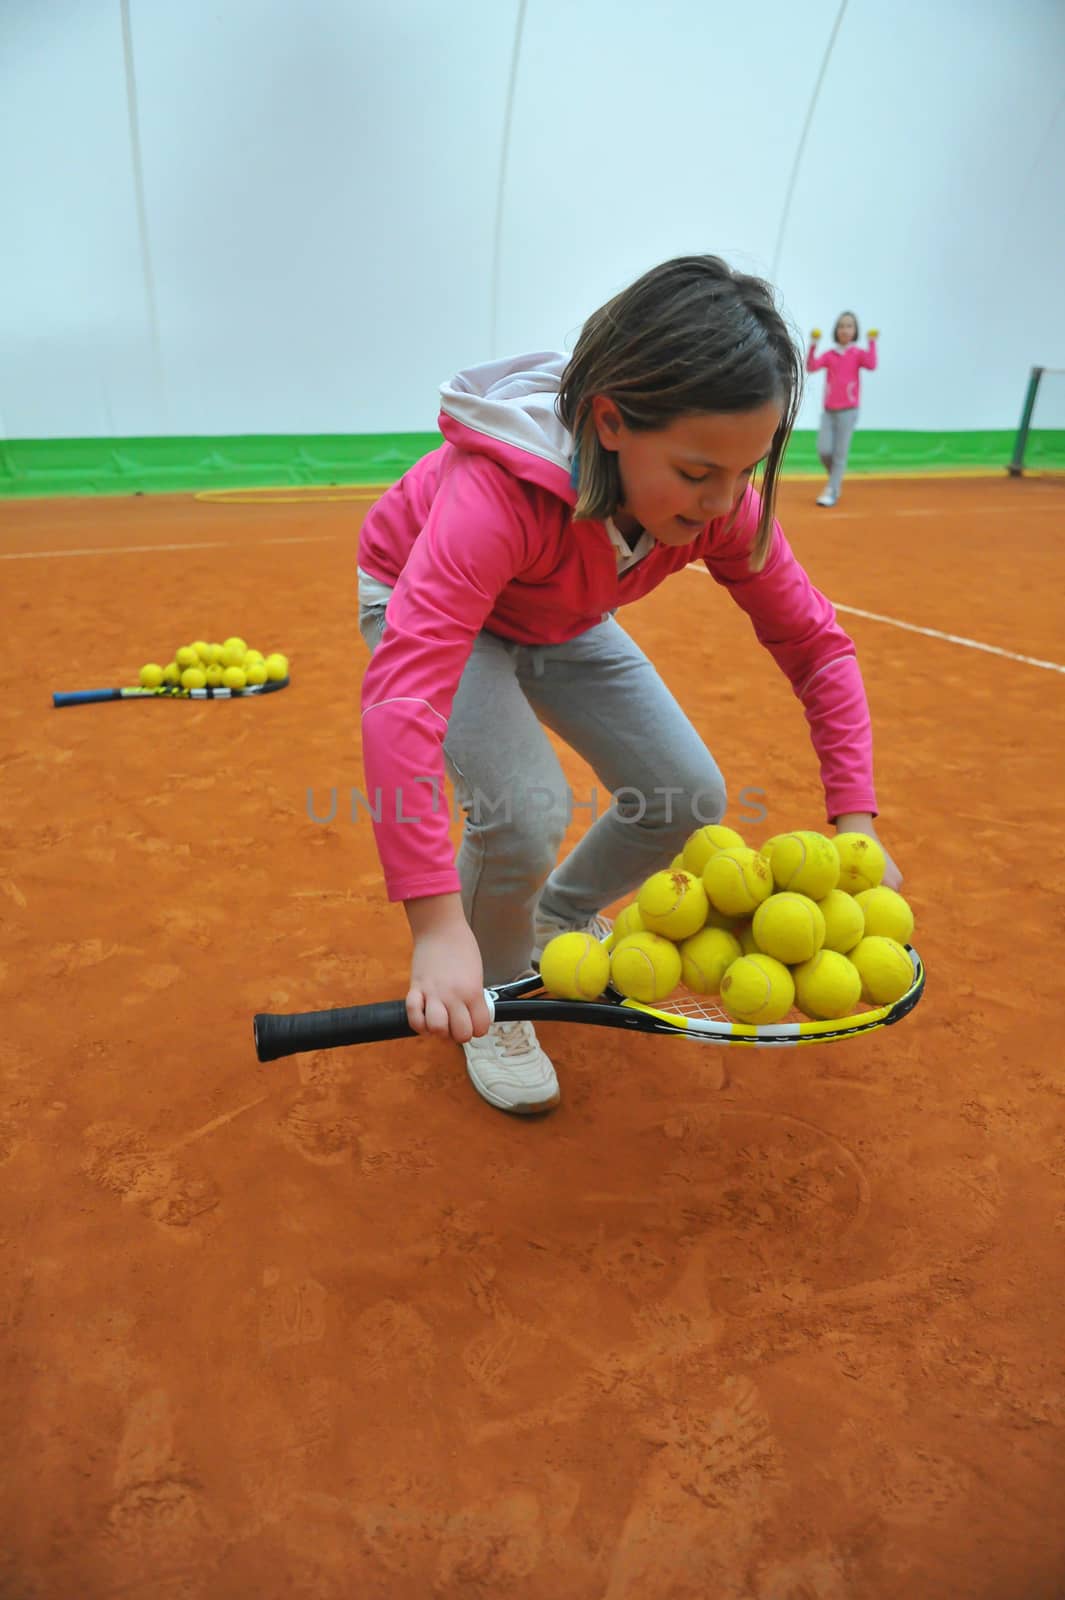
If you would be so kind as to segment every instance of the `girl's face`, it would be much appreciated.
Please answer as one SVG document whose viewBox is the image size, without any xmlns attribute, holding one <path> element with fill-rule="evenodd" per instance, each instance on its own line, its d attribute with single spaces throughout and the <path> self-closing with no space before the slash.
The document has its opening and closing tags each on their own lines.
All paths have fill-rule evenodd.
<svg viewBox="0 0 1065 1600">
<path fill-rule="evenodd" d="M 845 313 L 838 321 L 835 334 L 836 342 L 843 345 L 853 342 L 857 336 L 857 325 L 853 316 Z"/>
<path fill-rule="evenodd" d="M 744 495 L 755 467 L 767 455 L 782 417 L 782 405 L 773 401 L 751 411 L 732 413 L 701 413 L 679 418 L 664 429 L 636 432 L 626 425 L 612 400 L 600 394 L 592 400 L 592 412 L 601 446 L 617 455 L 624 502 L 613 519 L 623 534 L 646 529 L 659 544 L 678 547 L 692 541 L 711 520 L 728 514 Z"/>
</svg>

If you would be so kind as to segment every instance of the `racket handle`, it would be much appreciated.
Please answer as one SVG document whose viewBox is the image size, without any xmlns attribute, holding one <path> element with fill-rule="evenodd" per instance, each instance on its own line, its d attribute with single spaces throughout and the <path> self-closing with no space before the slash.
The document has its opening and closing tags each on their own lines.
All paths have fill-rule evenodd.
<svg viewBox="0 0 1065 1600">
<path fill-rule="evenodd" d="M 257 1014 L 254 1019 L 254 1036 L 258 1061 L 267 1062 L 302 1052 L 412 1037 L 414 1033 L 407 1020 L 405 1001 L 389 1001 L 355 1007 L 294 1014 Z"/>
<path fill-rule="evenodd" d="M 57 692 L 53 694 L 53 706 L 58 707 L 114 700 L 122 698 L 121 690 L 112 688 L 71 692 Z"/>
</svg>

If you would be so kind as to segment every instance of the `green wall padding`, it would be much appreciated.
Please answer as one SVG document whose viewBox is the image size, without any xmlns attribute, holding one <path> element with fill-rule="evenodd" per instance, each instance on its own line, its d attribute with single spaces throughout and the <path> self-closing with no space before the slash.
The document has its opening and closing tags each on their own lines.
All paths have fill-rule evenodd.
<svg viewBox="0 0 1065 1600">
<path fill-rule="evenodd" d="M 944 431 L 862 430 L 860 424 L 853 437 L 847 472 L 900 473 L 987 471 L 1005 471 L 1013 451 L 1016 430 Z M 1065 467 L 1065 430 L 1037 430 L 1030 434 L 1026 462 L 1032 469 Z M 816 431 L 795 430 L 785 458 L 785 472 L 822 472 L 816 451 Z"/>
<path fill-rule="evenodd" d="M 373 435 L 174 437 L 107 439 L 0 440 L 0 498 L 186 492 L 206 489 L 341 483 L 389 483 L 441 441 L 436 432 Z M 1014 443 L 1013 430 L 934 432 L 859 429 L 854 436 L 848 470 L 855 473 L 912 473 L 1006 469 Z M 1065 469 L 1065 430 L 1034 430 L 1029 438 L 1027 464 L 1033 469 Z M 790 474 L 820 474 L 814 429 L 795 432 L 784 464 Z"/>
<path fill-rule="evenodd" d="M 198 491 L 204 489 L 340 483 L 388 483 L 400 477 L 415 461 L 441 443 L 438 432 L 386 435 L 166 437 L 28 440 L 0 441 L 0 497 L 66 495 L 80 496 Z"/>
</svg>

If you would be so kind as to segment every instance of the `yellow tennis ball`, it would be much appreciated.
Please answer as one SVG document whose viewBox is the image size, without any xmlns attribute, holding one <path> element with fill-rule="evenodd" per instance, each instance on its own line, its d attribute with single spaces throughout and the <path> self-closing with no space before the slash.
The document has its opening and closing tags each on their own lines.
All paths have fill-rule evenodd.
<svg viewBox="0 0 1065 1600">
<path fill-rule="evenodd" d="M 222 674 L 222 682 L 225 687 L 235 690 L 243 689 L 246 685 L 246 675 L 241 667 L 234 665 L 224 667 Z"/>
<path fill-rule="evenodd" d="M 672 871 L 667 870 L 651 875 L 640 888 L 636 903 L 645 928 L 675 940 L 686 939 L 704 925 L 708 908 L 706 892 L 699 878 L 684 870 Z"/>
<path fill-rule="evenodd" d="M 249 648 L 245 653 L 245 662 L 263 662 L 265 658 L 261 651 Z"/>
<path fill-rule="evenodd" d="M 778 889 L 803 894 L 815 900 L 821 899 L 837 886 L 840 874 L 840 861 L 830 838 L 810 830 L 797 830 L 777 837 L 774 841 L 770 858 L 775 885 Z"/>
<path fill-rule="evenodd" d="M 756 851 L 746 846 L 724 848 L 710 857 L 703 873 L 703 884 L 711 904 L 717 911 L 730 916 L 750 915 L 773 891 L 773 878 L 769 863 Z"/>
<path fill-rule="evenodd" d="M 244 670 L 248 685 L 258 685 L 267 681 L 267 672 L 264 660 L 250 661 L 245 657 Z"/>
<path fill-rule="evenodd" d="M 182 672 L 180 681 L 183 688 L 187 689 L 202 688 L 206 686 L 206 678 L 204 670 L 198 667 L 188 667 Z"/>
<path fill-rule="evenodd" d="M 247 650 L 247 644 L 240 636 L 229 636 L 223 643 L 223 650 L 228 648 L 239 653 L 242 659 Z"/>
<path fill-rule="evenodd" d="M 591 1000 L 602 994 L 610 978 L 610 958 L 605 948 L 596 938 L 585 932 L 569 932 L 557 936 L 544 947 L 540 962 L 540 974 L 545 987 L 549 993 L 559 998 L 573 1000 Z"/>
<path fill-rule="evenodd" d="M 156 663 L 148 663 L 141 667 L 139 674 L 139 682 L 142 687 L 159 687 L 164 681 L 164 669 Z"/>
<path fill-rule="evenodd" d="M 633 900 L 622 908 L 614 920 L 609 945 L 611 949 L 623 938 L 635 932 L 646 931 L 641 916 L 637 903 Z"/>
<path fill-rule="evenodd" d="M 231 642 L 227 642 L 222 648 L 220 659 L 221 664 L 225 669 L 242 667 L 245 658 L 243 649 Z"/>
<path fill-rule="evenodd" d="M 220 664 L 212 663 L 205 668 L 205 674 L 207 686 L 215 688 L 220 687 L 223 683 L 224 670 Z"/>
<path fill-rule="evenodd" d="M 180 683 L 181 670 L 176 662 L 172 660 L 163 670 L 163 682 L 169 685 L 176 685 Z"/>
<path fill-rule="evenodd" d="M 758 847 L 759 853 L 763 855 L 767 860 L 771 860 L 772 851 L 778 840 L 785 836 L 782 834 L 778 834 L 771 837 Z"/>
<path fill-rule="evenodd" d="M 175 653 L 175 661 L 180 668 L 194 668 L 199 666 L 199 657 L 195 649 L 191 646 L 181 646 Z"/>
<path fill-rule="evenodd" d="M 856 895 L 863 890 L 876 887 L 881 883 L 886 869 L 886 858 L 878 842 L 867 835 L 855 832 L 845 832 L 839 834 L 831 841 L 840 859 L 841 868 L 838 887 L 848 893 Z"/>
<path fill-rule="evenodd" d="M 222 659 L 224 653 L 223 646 L 219 643 L 212 643 L 208 645 L 208 665 L 216 665 L 220 666 L 224 664 Z"/>
<path fill-rule="evenodd" d="M 755 937 L 752 920 L 740 922 L 735 929 L 735 937 L 739 940 L 742 954 L 762 953 Z"/>
<path fill-rule="evenodd" d="M 763 1025 L 779 1022 L 793 1006 L 795 995 L 793 979 L 786 966 L 762 952 L 740 957 L 727 969 L 721 981 L 721 1001 L 729 1016 L 735 1021 L 755 1025 Z"/>
<path fill-rule="evenodd" d="M 195 651 L 200 664 L 205 667 L 211 664 L 211 646 L 205 641 L 194 641 L 190 648 Z"/>
<path fill-rule="evenodd" d="M 825 935 L 824 917 L 814 900 L 795 892 L 783 891 L 769 897 L 755 912 L 752 925 L 754 937 L 759 949 L 783 963 L 790 965 L 808 960 L 823 946 Z"/>
<path fill-rule="evenodd" d="M 804 1014 L 817 1020 L 829 1020 L 851 1015 L 860 1001 L 862 984 L 858 970 L 846 956 L 834 950 L 822 949 L 811 958 L 795 966 L 793 973 L 797 1006 Z"/>
<path fill-rule="evenodd" d="M 266 659 L 267 678 L 271 681 L 279 681 L 288 676 L 289 670 L 288 658 L 280 652 L 276 652 L 269 655 Z"/>
<path fill-rule="evenodd" d="M 711 824 L 698 828 L 688 838 L 682 851 L 683 867 L 694 875 L 701 876 L 710 857 L 722 849 L 743 847 L 746 841 L 735 830 L 720 824 Z"/>
<path fill-rule="evenodd" d="M 679 947 L 682 965 L 681 977 L 685 986 L 694 993 L 713 995 L 719 993 L 722 977 L 730 965 L 742 955 L 741 942 L 732 934 L 719 928 L 704 928 L 681 943 Z"/>
<path fill-rule="evenodd" d="M 840 889 L 834 889 L 817 903 L 825 921 L 825 948 L 845 954 L 852 950 L 865 933 L 865 919 L 857 898 Z"/>
<path fill-rule="evenodd" d="M 612 985 L 624 995 L 648 1004 L 667 998 L 680 983 L 682 964 L 679 949 L 672 941 L 650 930 L 629 935 L 619 941 L 610 954 L 610 972 Z"/>
<path fill-rule="evenodd" d="M 884 885 L 861 891 L 854 898 L 854 903 L 861 908 L 864 919 L 865 933 L 872 936 L 887 936 L 905 945 L 909 943 L 914 930 L 914 918 L 912 910 L 907 901 L 895 891 Z"/>
<path fill-rule="evenodd" d="M 669 865 L 669 870 L 684 870 L 684 863 L 683 852 L 678 852 L 672 859 Z"/>
<path fill-rule="evenodd" d="M 893 1003 L 906 993 L 913 981 L 914 971 L 910 957 L 902 944 L 892 938 L 881 936 L 865 936 L 848 956 L 860 975 L 862 998 L 871 1004 L 882 1005 Z"/>
</svg>

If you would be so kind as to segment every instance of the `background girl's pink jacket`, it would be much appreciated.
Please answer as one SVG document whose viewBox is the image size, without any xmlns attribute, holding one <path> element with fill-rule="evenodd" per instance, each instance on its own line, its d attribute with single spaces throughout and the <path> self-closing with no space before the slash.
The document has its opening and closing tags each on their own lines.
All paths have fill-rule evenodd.
<svg viewBox="0 0 1065 1600">
<path fill-rule="evenodd" d="M 876 338 L 870 336 L 868 350 L 861 349 L 855 344 L 844 346 L 834 346 L 819 357 L 816 353 L 816 341 L 811 341 L 808 352 L 806 366 L 809 373 L 825 369 L 827 374 L 824 408 L 828 410 L 838 410 L 854 408 L 860 404 L 860 369 L 876 370 L 877 364 Z"/>
<path fill-rule="evenodd" d="M 803 705 L 820 766 L 830 818 L 845 812 L 876 812 L 868 707 L 854 645 L 794 557 L 778 524 L 764 569 L 753 574 L 747 566 L 761 502 L 749 489 L 734 519 L 712 521 L 691 543 L 678 549 L 658 545 L 619 576 L 614 548 L 603 522 L 573 519 L 574 494 L 566 461 L 550 438 L 528 446 L 528 414 L 511 430 L 488 395 L 486 417 L 494 432 L 481 431 L 477 400 L 465 394 L 449 408 L 447 388 L 439 424 L 447 442 L 416 464 L 371 510 L 360 533 L 359 567 L 392 588 L 383 636 L 363 679 L 363 749 L 368 801 L 381 809 L 374 828 L 390 899 L 403 900 L 457 891 L 442 748 L 453 699 L 476 635 L 482 629 L 529 646 L 569 641 L 694 561 L 703 561 L 712 577 L 750 617 L 756 635 L 786 675 Z M 707 672 L 722 673 L 715 659 L 711 609 L 708 604 L 705 627 Z M 685 591 L 686 607 L 704 604 L 702 595 Z"/>
</svg>

